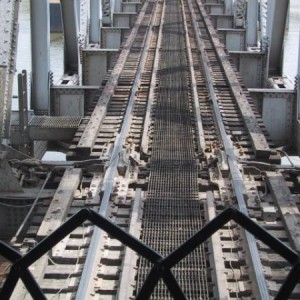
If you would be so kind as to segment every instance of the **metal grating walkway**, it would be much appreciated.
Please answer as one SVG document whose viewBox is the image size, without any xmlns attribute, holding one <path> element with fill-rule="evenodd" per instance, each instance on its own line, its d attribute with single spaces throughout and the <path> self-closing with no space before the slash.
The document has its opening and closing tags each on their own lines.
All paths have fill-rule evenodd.
<svg viewBox="0 0 300 300">
<path fill-rule="evenodd" d="M 82 117 L 78 116 L 34 116 L 31 120 L 29 124 L 30 127 L 51 128 L 78 128 L 82 119 Z"/>
<path fill-rule="evenodd" d="M 155 114 L 153 118 L 154 128 L 151 161 L 150 165 L 151 169 L 148 193 L 144 208 L 141 240 L 164 256 L 170 253 L 202 227 L 201 210 L 201 205 L 198 194 L 197 177 L 198 172 L 196 159 L 192 121 L 193 117 L 190 109 L 188 79 L 189 73 L 187 55 L 185 49 L 185 40 L 182 16 L 180 6 L 180 1 L 167 0 L 166 4 L 163 29 L 162 45 L 160 53 L 160 65 Z M 172 269 L 174 275 L 188 299 L 209 299 L 208 279 L 205 250 L 203 244 Z M 138 291 L 150 270 L 151 264 L 144 259 L 140 259 L 138 273 Z M 160 300 L 172 298 L 164 284 L 161 280 L 150 298 Z"/>
</svg>

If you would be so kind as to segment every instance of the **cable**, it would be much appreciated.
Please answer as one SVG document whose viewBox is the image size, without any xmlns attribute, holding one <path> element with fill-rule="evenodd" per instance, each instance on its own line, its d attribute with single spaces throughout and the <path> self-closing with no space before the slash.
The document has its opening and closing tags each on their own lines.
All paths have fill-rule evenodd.
<svg viewBox="0 0 300 300">
<path fill-rule="evenodd" d="M 24 208 L 33 206 L 31 205 L 33 204 L 21 205 L 17 205 L 9 204 L 1 203 L 0 201 L 0 206 L 5 207 L 20 208 Z M 37 203 L 37 205 L 40 205 L 40 203 Z M 38 199 L 41 200 L 43 199 Z"/>
<path fill-rule="evenodd" d="M 72 275 L 74 275 L 76 270 L 75 270 L 77 265 L 78 265 L 80 257 L 79 252 L 83 247 L 82 245 L 84 244 L 83 242 L 81 246 L 80 244 L 77 248 L 77 250 L 78 254 L 77 259 L 74 266 L 75 266 L 73 271 L 68 274 L 67 278 L 65 278 L 65 282 L 66 281 L 71 278 Z M 60 293 L 63 291 L 64 287 L 63 287 L 57 291 L 50 299 L 52 299 L 50 300 L 54 299 L 57 295 L 60 300 Z M 61 265 L 59 264 L 54 262 L 52 258 L 47 254 L 47 256 L 50 262 L 55 265 Z M 84 232 L 82 235 L 82 241 L 84 241 Z"/>
<path fill-rule="evenodd" d="M 293 168 L 297 168 L 296 167 L 292 161 L 289 156 L 285 151 L 277 149 L 277 152 L 282 153 L 288 160 Z"/>
<path fill-rule="evenodd" d="M 32 201 L 32 202 L 36 199 L 35 198 L 19 197 L 0 197 L 0 202 L 0 206 L 9 207 L 15 207 L 20 208 L 25 207 L 32 206 L 32 203 L 28 204 L 22 205 L 21 203 L 20 205 L 16 204 L 5 203 L 1 202 L 2 201 Z M 51 198 L 51 196 L 46 196 L 42 197 L 39 197 L 38 201 L 39 201 Z"/>
<path fill-rule="evenodd" d="M 98 164 L 105 161 L 104 159 L 100 158 L 98 159 L 91 159 L 79 161 L 61 161 L 51 162 L 43 161 L 36 159 L 27 159 L 23 160 L 13 159 L 9 160 L 10 164 L 15 164 L 21 166 L 42 167 L 50 168 L 61 167 L 87 167 L 94 164 Z"/>
<path fill-rule="evenodd" d="M 44 182 L 35 199 L 31 207 L 23 221 L 17 232 L 14 237 L 13 236 L 12 242 L 15 242 L 22 231 L 25 225 L 28 221 L 39 200 L 40 196 L 46 185 L 52 174 L 52 171 L 48 172 L 47 176 Z"/>
<path fill-rule="evenodd" d="M 236 284 L 236 288 L 235 295 L 236 293 L 236 298 L 239 299 L 239 287 L 238 278 L 236 278 L 236 276 L 232 263 L 231 258 L 234 258 L 233 254 L 233 250 L 231 246 L 230 249 L 230 256 L 229 265 L 232 271 L 233 277 L 233 281 L 234 279 Z M 231 233 L 232 230 L 233 232 L 232 221 L 229 221 L 228 224 L 228 232 L 231 240 L 233 244 L 235 243 L 233 237 Z"/>
</svg>

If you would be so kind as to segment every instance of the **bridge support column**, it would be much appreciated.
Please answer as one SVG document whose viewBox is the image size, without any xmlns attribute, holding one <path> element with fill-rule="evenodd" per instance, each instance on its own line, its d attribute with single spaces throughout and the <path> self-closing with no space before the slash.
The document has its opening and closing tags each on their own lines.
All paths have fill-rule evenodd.
<svg viewBox="0 0 300 300">
<path fill-rule="evenodd" d="M 247 88 L 263 88 L 264 76 L 263 70 L 264 62 L 264 53 L 260 52 L 252 51 L 231 51 L 229 53 L 239 72 L 242 78 L 244 83 Z"/>
<path fill-rule="evenodd" d="M 109 67 L 111 66 L 113 57 L 118 51 L 117 49 L 103 49 L 92 47 L 90 47 L 83 50 L 83 75 L 82 73 L 83 80 L 83 84 L 85 85 L 100 86 L 104 78 Z"/>
<path fill-rule="evenodd" d="M 135 18 L 137 14 L 135 13 L 125 12 L 121 12 L 117 13 L 118 12 L 114 13 L 113 24 L 114 27 L 119 27 L 130 28 L 133 26 L 134 22 L 134 18 Z"/>
<path fill-rule="evenodd" d="M 247 14 L 246 43 L 247 47 L 252 47 L 257 45 L 257 31 L 258 11 L 258 1 L 256 0 L 248 0 L 247 5 Z"/>
<path fill-rule="evenodd" d="M 206 2 L 205 7 L 207 10 L 208 14 L 213 15 L 218 15 L 216 14 L 223 15 L 225 11 L 225 7 L 223 3 L 207 3 Z"/>
<path fill-rule="evenodd" d="M 102 10 L 102 24 L 105 26 L 111 26 L 111 15 L 112 17 L 111 8 L 111 1 L 109 0 L 101 0 Z"/>
<path fill-rule="evenodd" d="M 50 13 L 48 0 L 31 0 L 30 11 L 31 9 L 31 40 L 32 62 L 32 89 L 31 106 L 33 110 L 45 113 L 48 113 L 49 109 L 49 89 L 50 91 L 49 82 L 50 58 Z"/>
<path fill-rule="evenodd" d="M 77 12 L 77 26 L 79 32 L 80 30 L 80 25 L 81 9 L 81 5 L 80 0 L 75 0 L 75 8 Z"/>
<path fill-rule="evenodd" d="M 269 38 L 269 60 L 268 65 L 269 75 L 274 76 L 282 76 L 282 69 L 283 47 L 284 33 L 286 25 L 287 13 L 289 4 L 289 0 L 268 0 L 268 8 L 267 31 L 267 35 Z"/>
<path fill-rule="evenodd" d="M 92 44 L 99 44 L 100 42 L 100 0 L 90 0 L 90 25 L 89 42 Z"/>
<path fill-rule="evenodd" d="M 129 29 L 130 28 L 118 27 L 102 27 L 101 30 L 101 48 L 104 49 L 120 49 L 121 44 L 123 40 L 125 31 Z"/>
<path fill-rule="evenodd" d="M 295 91 L 292 89 L 275 88 L 273 89 L 248 89 L 254 102 L 257 109 L 262 116 L 264 123 L 269 134 L 273 142 L 277 145 L 289 145 L 294 143 L 293 119 L 295 103 Z"/>
<path fill-rule="evenodd" d="M 135 2 L 122 2 L 122 11 L 124 12 L 137 13 L 138 9 L 138 7 L 142 6 L 141 5 L 141 2 L 137 1 Z"/>
<path fill-rule="evenodd" d="M 214 27 L 218 29 L 233 29 L 234 19 L 233 20 L 233 15 L 223 15 L 213 14 L 215 15 L 210 15 L 211 21 Z"/>
<path fill-rule="evenodd" d="M 245 49 L 245 29 L 225 29 L 221 28 L 217 30 L 220 36 L 221 36 L 228 51 L 244 51 Z"/>
<path fill-rule="evenodd" d="M 224 1 L 225 7 L 225 14 L 228 15 L 232 15 L 233 13 L 233 0 L 226 0 Z"/>
<path fill-rule="evenodd" d="M 73 0 L 62 0 L 61 3 L 62 16 L 64 36 L 65 50 L 65 73 L 70 71 L 78 73 L 78 15 L 77 17 L 78 10 L 76 4 Z"/>
<path fill-rule="evenodd" d="M 114 3 L 114 12 L 121 12 L 122 10 L 122 0 L 115 0 Z"/>
</svg>

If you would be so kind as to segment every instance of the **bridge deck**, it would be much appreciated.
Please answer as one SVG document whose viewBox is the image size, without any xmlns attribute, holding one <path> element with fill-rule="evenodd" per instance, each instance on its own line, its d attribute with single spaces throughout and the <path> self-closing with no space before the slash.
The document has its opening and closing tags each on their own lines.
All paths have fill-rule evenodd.
<svg viewBox="0 0 300 300">
<path fill-rule="evenodd" d="M 295 221 L 299 220 L 300 173 L 296 166 L 283 168 L 279 165 L 280 155 L 287 155 L 273 147 L 264 124 L 252 100 L 212 24 L 207 11 L 214 5 L 206 5 L 202 0 L 144 0 L 131 31 L 124 40 L 98 90 L 86 94 L 85 118 L 76 117 L 72 118 L 40 116 L 33 118 L 28 131 L 56 129 L 52 139 L 59 138 L 59 130 L 73 130 L 68 153 L 68 162 L 55 164 L 30 159 L 10 161 L 24 189 L 33 186 L 42 187 L 29 208 L 19 204 L 20 195 L 7 195 L 1 200 L 0 231 L 8 224 L 16 233 L 11 243 L 18 252 L 0 243 L 0 254 L 13 264 L 1 289 L 0 297 L 20 299 L 100 299 L 104 300 L 123 299 L 252 299 L 254 294 L 258 299 L 266 299 L 270 296 L 279 299 L 299 299 L 300 295 L 298 266 L 300 257 L 293 248 L 298 240 Z M 280 200 L 274 191 L 289 191 Z M 20 216 L 14 224 L 7 222 L 15 215 Z M 89 45 L 100 57 L 99 46 Z M 284 205 L 292 216 L 286 217 Z M 217 9 L 225 9 L 218 1 Z M 16 282 L 21 275 L 23 281 Z M 53 191 L 47 196 L 47 189 Z"/>
</svg>

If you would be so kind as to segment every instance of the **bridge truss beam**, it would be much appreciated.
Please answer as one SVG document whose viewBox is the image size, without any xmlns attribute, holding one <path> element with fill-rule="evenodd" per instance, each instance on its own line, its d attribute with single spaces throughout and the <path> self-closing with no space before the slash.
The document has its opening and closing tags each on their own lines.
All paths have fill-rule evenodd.
<svg viewBox="0 0 300 300">
<path fill-rule="evenodd" d="M 78 9 L 76 1 L 70 0 L 61 0 L 61 6 L 63 26 L 64 35 L 65 51 L 65 73 L 70 71 L 74 72 L 78 72 L 78 23 L 79 25 L 78 18 Z"/>
<path fill-rule="evenodd" d="M 90 0 L 90 27 L 89 38 L 89 42 L 95 44 L 99 44 L 100 42 L 100 0 Z"/>
<path fill-rule="evenodd" d="M 276 76 L 282 76 L 283 54 L 283 50 L 284 34 L 286 26 L 287 15 L 289 3 L 289 0 L 268 0 L 268 6 L 267 29 L 267 35 L 269 39 L 269 60 L 268 65 L 269 63 L 268 69 L 269 75 Z"/>
<path fill-rule="evenodd" d="M 31 0 L 30 6 L 31 14 L 31 39 L 32 61 L 32 87 L 31 107 L 36 111 L 45 112 L 49 112 L 49 82 L 50 60 L 50 19 L 49 2 L 46 0 L 38 0 L 40 1 Z"/>
<path fill-rule="evenodd" d="M 246 27 L 247 25 L 246 32 L 246 46 L 256 46 L 257 44 L 257 31 L 258 11 L 258 1 L 256 0 L 248 0 L 247 5 L 247 20 Z"/>
</svg>

